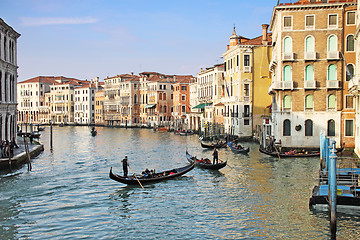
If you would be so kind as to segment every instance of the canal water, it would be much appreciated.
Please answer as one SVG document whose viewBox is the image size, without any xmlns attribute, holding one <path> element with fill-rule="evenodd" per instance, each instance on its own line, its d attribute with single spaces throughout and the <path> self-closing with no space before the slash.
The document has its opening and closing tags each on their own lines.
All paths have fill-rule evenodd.
<svg viewBox="0 0 360 240">
<path fill-rule="evenodd" d="M 278 159 L 261 154 L 258 150 L 258 145 L 254 143 L 243 143 L 251 149 L 248 155 L 234 154 L 228 149 L 219 150 L 220 159 L 227 160 L 229 165 L 219 171 L 204 170 L 196 168 L 185 175 L 173 180 L 147 185 L 142 189 L 138 186 L 127 186 L 109 179 L 109 169 L 113 166 L 113 171 L 122 174 L 121 159 L 127 154 L 131 169 L 136 172 L 142 172 L 146 167 L 158 171 L 184 166 L 188 163 L 185 156 L 186 147 L 190 153 L 199 157 L 211 157 L 211 151 L 202 149 L 196 135 L 184 137 L 165 132 L 154 132 L 148 129 L 97 128 L 99 134 L 95 137 L 91 136 L 89 127 L 53 127 L 53 151 L 49 151 L 49 126 L 40 136 L 46 150 L 32 162 L 33 171 L 27 172 L 26 166 L 12 173 L 1 172 L 0 177 L 0 239 L 329 239 L 329 221 L 326 209 L 309 210 L 308 203 L 312 188 L 316 184 L 319 167 L 319 159 Z M 360 239 L 360 209 L 341 209 L 338 218 L 338 239 Z"/>
</svg>

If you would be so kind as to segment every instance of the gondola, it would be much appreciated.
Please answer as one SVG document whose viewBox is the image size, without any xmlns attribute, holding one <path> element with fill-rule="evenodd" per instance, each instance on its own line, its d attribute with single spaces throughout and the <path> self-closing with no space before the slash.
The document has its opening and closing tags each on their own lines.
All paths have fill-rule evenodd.
<svg viewBox="0 0 360 240">
<path fill-rule="evenodd" d="M 201 162 L 198 158 L 194 157 L 191 155 L 186 151 L 186 155 L 187 159 L 190 163 L 194 163 L 195 161 L 196 166 L 200 166 L 198 167 L 206 169 L 218 170 L 226 166 L 227 165 L 227 161 L 222 161 L 219 163 L 218 164 L 206 163 Z"/>
<path fill-rule="evenodd" d="M 260 153 L 261 152 L 268 155 L 275 157 L 285 158 L 294 157 L 316 157 L 320 156 L 320 152 L 318 151 L 311 151 L 303 153 L 304 152 L 297 152 L 297 153 L 293 151 L 285 152 L 270 152 L 265 149 L 261 147 L 259 149 Z"/>
<path fill-rule="evenodd" d="M 241 148 L 237 148 L 235 147 L 235 143 L 229 142 L 227 143 L 230 148 L 233 151 L 231 152 L 238 153 L 248 153 L 250 149 L 248 148 L 250 147 L 245 147 L 245 148 L 241 146 Z"/>
<path fill-rule="evenodd" d="M 129 176 L 127 177 L 121 176 L 112 172 L 112 167 L 111 167 L 109 175 L 110 178 L 114 180 L 125 184 L 132 185 L 139 185 L 138 179 L 142 183 L 140 184 L 145 184 L 163 181 L 164 180 L 171 179 L 182 175 L 190 171 L 194 168 L 195 164 L 194 162 L 184 167 L 174 169 L 161 172 L 154 174 L 157 176 L 153 177 L 149 177 L 145 178 L 141 175 L 136 175 L 137 179 L 133 176 Z"/>
<path fill-rule="evenodd" d="M 214 144 L 206 144 L 202 142 L 201 141 L 201 146 L 204 148 L 211 149 L 218 148 L 216 149 L 221 148 L 223 148 L 227 146 L 227 143 L 225 142 L 222 143 L 222 142 Z"/>
</svg>

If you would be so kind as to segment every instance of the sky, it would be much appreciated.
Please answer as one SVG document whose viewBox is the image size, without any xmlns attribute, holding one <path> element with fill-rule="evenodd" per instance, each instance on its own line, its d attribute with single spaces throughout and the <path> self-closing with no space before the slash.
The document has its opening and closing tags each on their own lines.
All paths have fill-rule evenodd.
<svg viewBox="0 0 360 240">
<path fill-rule="evenodd" d="M 224 62 L 221 57 L 229 43 L 229 38 L 235 25 L 237 35 L 252 38 L 262 35 L 262 24 L 269 24 L 271 19 L 272 11 L 278 0 L 254 0 L 250 1 L 238 0 L 83 0 L 0 0 L 0 17 L 17 32 L 21 34 L 18 40 L 18 82 L 39 76 L 60 76 L 71 77 L 83 80 L 89 80 L 97 77 L 104 78 L 132 72 L 137 75 L 141 72 L 149 71 L 167 74 L 190 75 L 196 76 L 200 69 Z"/>
</svg>

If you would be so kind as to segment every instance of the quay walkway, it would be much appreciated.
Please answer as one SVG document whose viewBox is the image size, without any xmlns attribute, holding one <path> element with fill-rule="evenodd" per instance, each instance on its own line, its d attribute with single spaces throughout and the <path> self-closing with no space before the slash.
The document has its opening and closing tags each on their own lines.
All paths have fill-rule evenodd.
<svg viewBox="0 0 360 240">
<path fill-rule="evenodd" d="M 11 169 L 15 169 L 21 167 L 22 165 L 27 163 L 27 156 L 25 148 L 25 146 L 23 138 L 17 137 L 17 144 L 20 148 L 14 148 L 13 157 L 11 157 Z M 38 141 L 34 140 L 31 144 L 28 140 L 28 144 L 30 155 L 30 157 L 33 158 L 37 156 L 43 151 L 44 151 L 44 147 L 43 144 L 39 143 Z M 10 169 L 10 163 L 9 158 L 0 158 L 0 170 L 3 170 Z"/>
</svg>

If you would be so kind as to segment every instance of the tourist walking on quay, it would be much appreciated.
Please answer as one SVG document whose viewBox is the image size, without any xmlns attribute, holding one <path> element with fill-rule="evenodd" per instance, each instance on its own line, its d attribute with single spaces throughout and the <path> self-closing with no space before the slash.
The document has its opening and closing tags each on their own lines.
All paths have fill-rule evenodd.
<svg viewBox="0 0 360 240">
<path fill-rule="evenodd" d="M 127 177 L 128 173 L 128 158 L 126 155 L 125 157 L 122 161 L 123 167 L 124 177 Z"/>
<path fill-rule="evenodd" d="M 213 157 L 213 164 L 215 164 L 215 160 L 217 165 L 218 161 L 218 152 L 216 148 L 214 148 Z"/>
</svg>

